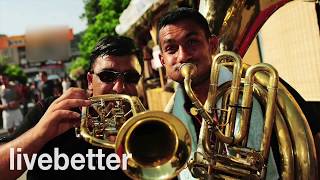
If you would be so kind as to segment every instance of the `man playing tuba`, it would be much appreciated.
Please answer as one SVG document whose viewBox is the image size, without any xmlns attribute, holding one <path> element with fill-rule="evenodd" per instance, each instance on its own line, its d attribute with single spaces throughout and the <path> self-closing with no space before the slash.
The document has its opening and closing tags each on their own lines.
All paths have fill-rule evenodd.
<svg viewBox="0 0 320 180">
<path fill-rule="evenodd" d="M 172 113 L 182 120 L 189 130 L 192 137 L 192 151 L 196 153 L 198 144 L 202 142 L 198 138 L 201 130 L 200 129 L 202 122 L 201 117 L 188 113 L 192 105 L 183 87 L 183 81 L 184 79 L 180 71 L 180 66 L 184 63 L 191 63 L 195 65 L 197 69 L 192 82 L 192 88 L 197 98 L 204 104 L 207 98 L 210 80 L 209 80 L 212 61 L 211 57 L 217 49 L 217 40 L 211 34 L 206 20 L 198 11 L 187 8 L 181 8 L 169 13 L 160 19 L 158 26 L 157 39 L 161 50 L 159 57 L 166 70 L 168 77 L 179 84 L 173 97 L 169 103 L 166 110 Z M 252 119 L 249 133 L 248 146 L 257 149 L 260 147 L 260 140 L 262 136 L 262 129 L 263 119 L 261 110 L 257 100 L 253 100 Z M 268 164 L 267 179 L 277 179 L 279 178 L 273 155 L 271 150 Z M 231 80 L 232 76 L 231 72 L 226 69 L 220 69 L 219 85 L 227 81 Z M 190 172 L 186 170 L 180 173 L 180 179 L 192 179 Z"/>
</svg>

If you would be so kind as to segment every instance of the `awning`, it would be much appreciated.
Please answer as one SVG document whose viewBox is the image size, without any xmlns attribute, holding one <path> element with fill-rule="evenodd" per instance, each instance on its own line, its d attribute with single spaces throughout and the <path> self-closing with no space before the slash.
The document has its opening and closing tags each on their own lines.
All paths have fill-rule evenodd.
<svg viewBox="0 0 320 180">
<path fill-rule="evenodd" d="M 159 0 L 132 0 L 128 6 L 122 13 L 119 19 L 120 23 L 120 24 L 116 26 L 116 31 L 119 35 L 123 35 L 127 33 L 132 26 L 137 23 L 140 18 L 149 10 L 152 5 L 158 1 Z"/>
</svg>

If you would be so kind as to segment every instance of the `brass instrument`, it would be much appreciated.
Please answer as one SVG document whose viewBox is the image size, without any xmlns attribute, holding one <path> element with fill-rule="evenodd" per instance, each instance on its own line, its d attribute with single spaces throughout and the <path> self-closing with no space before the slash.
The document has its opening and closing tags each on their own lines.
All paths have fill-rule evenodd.
<svg viewBox="0 0 320 180">
<path fill-rule="evenodd" d="M 88 142 L 96 146 L 114 149 L 117 154 L 128 154 L 127 169 L 123 171 L 130 177 L 134 179 L 169 179 L 176 176 L 185 166 L 191 153 L 191 138 L 187 129 L 183 123 L 173 115 L 164 112 L 156 111 L 146 111 L 139 98 L 132 96 L 117 94 L 108 94 L 106 95 L 96 96 L 89 98 L 92 102 L 91 107 L 82 107 L 81 123 L 80 128 L 76 134 L 78 137 L 82 137 Z"/>
<path fill-rule="evenodd" d="M 242 64 L 241 59 L 255 36 L 258 30 L 271 14 L 290 0 L 206 0 L 209 14 L 208 20 L 213 26 L 213 33 L 217 34 L 221 41 L 219 54 L 215 56 L 212 65 L 208 98 L 204 106 L 192 91 L 191 82 L 196 68 L 192 63 L 184 64 L 181 68 L 181 72 L 185 78 L 185 90 L 203 119 L 199 140 L 202 140 L 202 147 L 199 147 L 192 160 L 188 162 L 188 167 L 193 175 L 198 178 L 205 179 L 221 178 L 226 179 L 264 179 L 268 170 L 267 166 L 270 147 L 271 135 L 275 132 L 278 143 L 281 160 L 280 175 L 281 179 L 318 179 L 317 164 L 314 142 L 306 118 L 294 99 L 282 84 L 278 80 L 278 72 L 269 64 L 260 64 L 250 67 Z M 79 134 L 87 141 L 97 146 L 114 149 L 117 154 L 132 154 L 132 158 L 128 159 L 128 169 L 124 172 L 133 179 L 169 179 L 177 175 L 189 158 L 191 150 L 191 139 L 185 126 L 175 117 L 166 113 L 157 111 L 145 111 L 138 98 L 121 95 L 104 95 L 91 98 L 96 116 L 90 115 L 90 108 L 82 108 L 82 118 Z M 264 132 L 259 150 L 246 147 L 251 113 L 253 95 L 262 105 L 266 107 L 264 121 Z M 218 87 L 218 72 L 222 65 L 234 70 L 232 82 L 226 83 Z M 216 138 L 215 143 L 210 142 L 210 138 L 213 133 Z M 222 99 L 221 107 L 216 106 L 218 99 Z M 239 131 L 234 130 L 239 121 Z M 126 104 L 130 104 L 130 108 L 123 108 Z M 242 114 L 237 120 L 237 113 Z M 108 107 L 109 101 L 114 105 Z M 218 122 L 213 118 L 218 116 Z M 227 147 L 228 153 L 224 152 Z"/>
<path fill-rule="evenodd" d="M 271 135 L 275 134 L 278 142 L 279 152 L 281 159 L 281 165 L 279 175 L 281 179 L 318 179 L 316 152 L 312 134 L 304 114 L 288 90 L 280 83 L 277 71 L 270 64 L 262 63 L 249 67 L 241 62 L 241 58 L 244 54 L 258 31 L 263 24 L 277 9 L 286 4 L 289 0 L 262 0 L 256 1 L 242 0 L 208 1 L 206 3 L 209 24 L 213 26 L 213 31 L 220 39 L 220 53 L 215 56 L 212 63 L 209 90 L 207 99 L 204 105 L 198 100 L 192 89 L 191 85 L 194 72 L 197 70 L 195 65 L 190 63 L 182 64 L 180 68 L 181 73 L 184 77 L 184 88 L 196 109 L 203 119 L 199 140 L 201 145 L 188 165 L 190 171 L 194 177 L 202 179 L 266 179 L 267 167 L 271 141 Z M 253 95 L 265 109 L 263 132 L 260 149 L 247 148 L 248 133 L 253 99 Z M 228 82 L 218 87 L 218 79 L 221 66 L 225 66 L 233 72 L 232 82 Z M 217 106 L 218 99 L 222 99 L 221 107 Z M 210 138 L 213 134 L 216 138 L 214 143 Z M 240 130 L 235 130 L 237 122 Z"/>
</svg>

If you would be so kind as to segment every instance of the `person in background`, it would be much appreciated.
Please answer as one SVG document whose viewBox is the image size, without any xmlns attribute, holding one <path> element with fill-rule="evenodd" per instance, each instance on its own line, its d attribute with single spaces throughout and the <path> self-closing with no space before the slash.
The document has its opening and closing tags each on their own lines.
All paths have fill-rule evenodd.
<svg viewBox="0 0 320 180">
<path fill-rule="evenodd" d="M 63 89 L 63 92 L 67 92 L 65 91 L 71 87 L 71 83 L 69 77 L 67 76 L 65 76 L 62 80 L 61 84 Z"/>
<path fill-rule="evenodd" d="M 62 82 L 61 83 L 60 79 L 55 79 L 57 80 L 53 80 L 54 88 L 53 96 L 56 97 L 58 97 L 62 95 L 63 91 Z"/>
<path fill-rule="evenodd" d="M 40 92 L 40 99 L 45 99 L 49 97 L 54 96 L 55 89 L 54 82 L 50 80 L 48 80 L 48 75 L 46 71 L 41 71 L 39 74 L 40 81 L 38 85 L 38 88 Z"/>
<path fill-rule="evenodd" d="M 40 99 L 40 92 L 38 88 L 37 89 L 37 85 L 35 81 L 33 81 L 29 84 L 30 94 L 31 103 L 37 103 Z"/>
<path fill-rule="evenodd" d="M 17 126 L 19 126 L 23 119 L 23 117 L 20 108 L 20 101 L 22 98 L 16 86 L 9 83 L 9 79 L 7 75 L 8 74 L 3 73 L 1 74 L 0 75 L 0 83 L 2 84 L 0 87 L 0 95 L 2 104 L 0 106 L 0 111 L 2 111 L 3 127 L 5 129 L 11 134 L 13 133 Z"/>
</svg>

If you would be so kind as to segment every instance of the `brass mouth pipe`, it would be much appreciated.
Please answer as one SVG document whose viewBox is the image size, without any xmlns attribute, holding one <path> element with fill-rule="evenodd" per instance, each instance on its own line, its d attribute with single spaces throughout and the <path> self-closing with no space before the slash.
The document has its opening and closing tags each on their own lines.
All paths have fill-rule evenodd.
<svg viewBox="0 0 320 180">
<path fill-rule="evenodd" d="M 202 118 L 204 119 L 207 125 L 207 127 L 209 131 L 213 131 L 216 136 L 221 140 L 226 143 L 231 144 L 233 141 L 233 139 L 224 135 L 219 129 L 217 126 L 217 124 L 212 118 L 209 114 L 204 108 L 204 107 L 200 101 L 196 96 L 193 91 L 191 85 L 192 80 L 192 76 L 195 72 L 197 67 L 193 64 L 189 63 L 185 63 L 181 65 L 180 70 L 182 75 L 185 79 L 184 80 L 184 87 L 188 96 L 191 99 L 192 103 L 197 109 Z M 204 141 L 206 142 L 205 147 L 210 147 L 209 141 Z M 211 154 L 211 151 L 207 151 L 207 153 Z"/>
<path fill-rule="evenodd" d="M 251 108 L 254 76 L 256 72 L 261 71 L 270 73 L 270 77 L 268 89 L 269 89 L 268 96 L 268 104 L 266 112 L 267 115 L 265 119 L 268 127 L 273 124 L 273 116 L 272 116 L 275 104 L 276 91 L 278 80 L 278 73 L 271 65 L 262 63 L 252 66 L 246 71 L 244 86 L 244 91 L 241 104 L 240 131 L 234 134 L 234 129 L 236 118 L 236 111 L 238 106 L 241 76 L 242 70 L 241 58 L 233 52 L 222 52 L 216 56 L 212 66 L 208 96 L 206 103 L 206 110 L 193 91 L 191 85 L 192 81 L 192 77 L 196 70 L 196 66 L 190 63 L 182 64 L 180 68 L 182 76 L 184 77 L 184 86 L 187 94 L 196 108 L 207 124 L 209 130 L 212 130 L 219 140 L 224 143 L 231 144 L 238 144 L 246 137 L 248 129 L 249 120 L 251 113 Z M 229 130 L 224 134 L 218 129 L 217 124 L 209 113 L 212 113 L 212 109 L 216 109 L 216 102 L 218 83 L 220 68 L 219 63 L 233 62 L 234 66 L 233 67 L 234 70 L 231 88 L 230 100 L 228 109 L 227 122 L 229 122 Z M 206 143 L 204 147 L 210 147 L 210 145 Z"/>
</svg>

